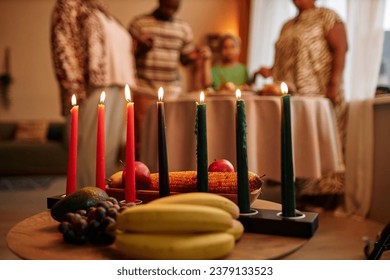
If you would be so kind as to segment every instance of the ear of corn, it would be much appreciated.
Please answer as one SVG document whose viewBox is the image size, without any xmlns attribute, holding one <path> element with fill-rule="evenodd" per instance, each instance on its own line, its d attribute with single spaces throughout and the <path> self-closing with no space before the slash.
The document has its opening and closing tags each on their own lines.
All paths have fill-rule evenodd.
<svg viewBox="0 0 390 280">
<path fill-rule="evenodd" d="M 237 172 L 209 172 L 208 175 L 209 192 L 214 193 L 220 193 L 237 194 Z M 175 171 L 169 173 L 170 190 L 174 192 L 197 192 L 197 171 Z M 250 188 L 250 191 L 258 190 L 262 185 L 263 181 L 260 176 L 252 172 L 248 172 L 248 176 Z M 151 173 L 151 190 L 159 190 L 159 173 Z"/>
</svg>

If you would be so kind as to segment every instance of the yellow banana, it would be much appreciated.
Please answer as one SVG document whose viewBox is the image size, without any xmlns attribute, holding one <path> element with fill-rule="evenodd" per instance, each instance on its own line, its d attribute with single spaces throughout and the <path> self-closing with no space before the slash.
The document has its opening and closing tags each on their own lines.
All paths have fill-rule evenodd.
<svg viewBox="0 0 390 280">
<path fill-rule="evenodd" d="M 117 232 L 115 243 L 116 248 L 130 259 L 147 259 L 170 260 L 195 260 L 216 259 L 224 257 L 234 249 L 234 237 L 230 234 L 222 232 L 215 233 L 193 234 L 185 234 L 137 233 Z"/>
<path fill-rule="evenodd" d="M 223 210 L 214 207 L 197 205 L 175 204 L 157 204 L 147 204 L 129 208 L 118 215 L 116 225 L 119 230 L 138 232 L 159 232 L 184 233 L 207 232 L 224 231 L 231 227 L 233 219 L 230 214 Z"/>
<path fill-rule="evenodd" d="M 122 177 L 122 175 L 123 171 L 119 171 L 115 173 L 111 175 L 111 176 L 108 180 L 108 186 L 111 188 L 124 188 Z"/>
<path fill-rule="evenodd" d="M 197 192 L 193 192 L 189 193 L 184 193 L 163 197 L 150 202 L 150 204 L 183 204 L 202 205 L 214 207 L 224 210 L 229 213 L 235 219 L 239 218 L 240 211 L 238 206 L 233 202 L 229 199 L 220 195 L 215 194 L 211 193 Z"/>
<path fill-rule="evenodd" d="M 237 241 L 241 238 L 244 232 L 244 227 L 240 221 L 238 220 L 233 220 L 233 224 L 232 227 L 227 230 L 226 233 L 232 234 L 232 235 L 235 239 Z"/>
</svg>

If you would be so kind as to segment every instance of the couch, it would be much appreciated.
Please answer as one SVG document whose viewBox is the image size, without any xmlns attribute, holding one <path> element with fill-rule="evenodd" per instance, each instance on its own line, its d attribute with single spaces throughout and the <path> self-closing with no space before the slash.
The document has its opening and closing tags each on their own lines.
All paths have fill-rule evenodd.
<svg viewBox="0 0 390 280">
<path fill-rule="evenodd" d="M 66 174 L 67 168 L 67 145 L 65 139 L 65 126 L 65 122 L 32 122 L 2 121 L 0 124 L 0 176 L 41 175 Z M 43 136 L 32 135 L 39 133 Z"/>
</svg>

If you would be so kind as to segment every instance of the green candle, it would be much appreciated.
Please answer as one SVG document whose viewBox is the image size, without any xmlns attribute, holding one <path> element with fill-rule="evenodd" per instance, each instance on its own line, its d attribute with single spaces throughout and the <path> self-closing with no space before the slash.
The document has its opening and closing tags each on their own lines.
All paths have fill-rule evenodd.
<svg viewBox="0 0 390 280">
<path fill-rule="evenodd" d="M 168 167 L 168 160 L 166 143 L 165 126 L 165 119 L 164 104 L 162 100 L 163 98 L 163 90 L 160 86 L 158 93 L 157 111 L 158 113 L 158 146 L 159 180 L 159 193 L 160 197 L 169 196 L 170 194 L 169 174 Z"/>
<path fill-rule="evenodd" d="M 294 176 L 293 152 L 291 132 L 291 124 L 290 101 L 290 95 L 286 94 L 288 92 L 286 83 L 282 83 L 282 92 L 285 93 L 282 97 L 282 113 L 281 136 L 281 181 L 282 203 L 282 215 L 285 217 L 295 217 L 296 215 L 295 195 Z"/>
<path fill-rule="evenodd" d="M 201 92 L 200 97 L 200 103 L 197 103 L 196 126 L 195 131 L 196 129 L 197 143 L 197 184 L 199 192 L 208 192 L 208 161 L 207 138 L 206 113 L 206 105 L 204 102 L 204 94 L 205 93 Z"/>
<path fill-rule="evenodd" d="M 246 136 L 246 121 L 245 102 L 241 98 L 241 91 L 238 89 L 236 92 L 237 101 L 236 102 L 236 153 L 237 167 L 238 201 L 238 205 L 241 213 L 250 213 L 250 195 L 248 175 L 247 145 Z"/>
</svg>

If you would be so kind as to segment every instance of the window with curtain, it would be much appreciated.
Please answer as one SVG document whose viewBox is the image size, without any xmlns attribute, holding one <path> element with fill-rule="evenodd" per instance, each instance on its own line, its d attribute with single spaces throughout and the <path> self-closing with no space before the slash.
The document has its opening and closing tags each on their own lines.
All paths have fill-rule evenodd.
<svg viewBox="0 0 390 280">
<path fill-rule="evenodd" d="M 378 74 L 381 67 L 382 53 L 385 31 L 384 33 L 383 25 L 385 18 L 390 26 L 390 15 L 385 17 L 385 4 L 389 7 L 390 0 L 317 0 L 315 4 L 319 7 L 327 7 L 333 9 L 340 15 L 345 22 L 347 31 L 349 47 L 344 75 L 345 93 L 347 101 L 371 98 L 375 95 L 375 90 L 378 84 Z M 294 16 L 297 12 L 291 0 L 279 0 L 275 1 L 263 0 L 252 0 L 251 5 L 248 51 L 248 68 L 250 72 L 253 72 L 261 66 L 272 66 L 274 58 L 274 45 L 277 39 L 283 23 L 288 19 Z M 260 88 L 265 83 L 270 82 L 260 77 L 256 81 L 256 88 Z"/>
<path fill-rule="evenodd" d="M 389 92 L 390 84 L 390 1 L 386 1 L 385 11 L 385 15 L 383 24 L 384 34 L 384 40 L 383 49 L 380 67 L 379 71 L 378 86 L 379 91 L 378 92 L 384 93 L 388 93 Z"/>
</svg>

